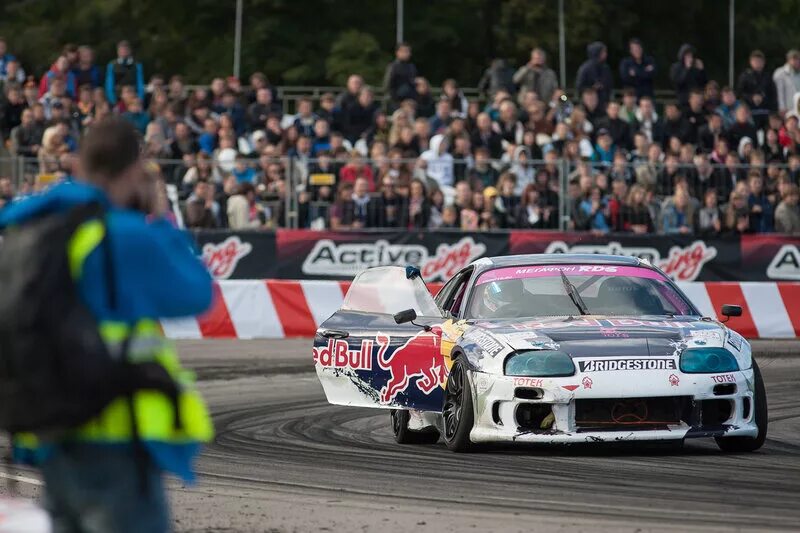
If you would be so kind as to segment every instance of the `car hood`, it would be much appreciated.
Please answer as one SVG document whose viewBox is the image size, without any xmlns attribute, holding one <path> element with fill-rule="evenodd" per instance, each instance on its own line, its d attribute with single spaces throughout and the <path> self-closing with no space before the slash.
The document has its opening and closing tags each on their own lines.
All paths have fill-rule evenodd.
<svg viewBox="0 0 800 533">
<path fill-rule="evenodd" d="M 743 368 L 749 367 L 749 344 L 738 334 L 729 330 L 719 322 L 690 317 L 618 317 L 589 316 L 580 318 L 566 317 L 547 317 L 534 319 L 488 320 L 466 321 L 463 336 L 459 343 L 464 353 L 477 370 L 502 374 L 506 356 L 518 350 L 561 350 L 574 358 L 591 357 L 655 357 L 678 356 L 683 349 L 690 347 L 726 347 L 738 357 Z"/>
</svg>

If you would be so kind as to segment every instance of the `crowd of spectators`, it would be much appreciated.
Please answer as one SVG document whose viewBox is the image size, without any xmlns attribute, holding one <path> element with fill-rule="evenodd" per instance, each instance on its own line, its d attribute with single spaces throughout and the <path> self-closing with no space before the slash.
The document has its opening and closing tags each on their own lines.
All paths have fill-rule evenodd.
<svg viewBox="0 0 800 533">
<path fill-rule="evenodd" d="M 67 45 L 39 78 L 25 71 L 7 42 L 0 37 L 0 137 L 11 155 L 27 157 L 24 168 L 33 178 L 16 183 L 0 174 L 0 206 L 50 183 L 80 174 L 74 154 L 83 133 L 102 117 L 116 112 L 132 122 L 142 135 L 142 146 L 166 184 L 175 185 L 187 227 L 257 228 L 286 225 L 291 217 L 301 228 L 449 228 L 467 230 L 502 228 L 557 228 L 564 218 L 570 229 L 609 232 L 710 234 L 756 232 L 800 232 L 798 180 L 800 176 L 800 132 L 797 96 L 800 91 L 800 51 L 788 51 L 784 65 L 769 73 L 763 53 L 753 51 L 734 88 L 707 79 L 704 63 L 691 45 L 683 45 L 668 70 L 675 99 L 656 105 L 654 82 L 660 66 L 636 38 L 614 73 L 604 43 L 591 43 L 575 78 L 575 94 L 565 93 L 542 48 L 533 49 L 528 62 L 515 70 L 499 59 L 491 62 L 479 84 L 481 99 L 468 99 L 455 79 L 446 79 L 437 92 L 414 64 L 410 45 L 397 45 L 395 60 L 386 67 L 381 100 L 357 73 L 350 76 L 342 92 L 298 100 L 293 114 L 285 114 L 278 92 L 263 73 L 253 73 L 246 85 L 235 77 L 214 78 L 209 85 L 188 90 L 180 75 L 148 77 L 127 41 L 118 42 L 115 56 L 104 67 L 96 62 L 92 47 Z"/>
</svg>

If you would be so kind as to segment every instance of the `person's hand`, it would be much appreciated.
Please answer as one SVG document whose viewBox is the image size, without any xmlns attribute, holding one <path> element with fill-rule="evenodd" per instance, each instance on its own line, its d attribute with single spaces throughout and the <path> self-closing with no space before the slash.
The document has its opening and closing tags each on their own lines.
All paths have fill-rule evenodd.
<svg viewBox="0 0 800 533">
<path fill-rule="evenodd" d="M 760 213 L 762 212 L 762 208 L 761 205 L 758 204 L 754 204 L 751 210 L 752 213 Z"/>
<path fill-rule="evenodd" d="M 702 60 L 698 58 L 694 61 L 695 68 L 702 70 L 704 69 L 704 64 Z"/>
<path fill-rule="evenodd" d="M 632 69 L 629 69 L 628 73 L 630 77 L 635 77 L 636 75 L 635 69 L 631 68 Z"/>
<path fill-rule="evenodd" d="M 647 233 L 647 226 L 643 224 L 632 224 L 631 227 L 632 232 L 636 234 L 643 234 Z"/>
<path fill-rule="evenodd" d="M 717 218 L 713 220 L 712 224 L 716 232 L 720 232 L 721 230 L 721 222 L 719 218 Z"/>
<path fill-rule="evenodd" d="M 644 70 L 650 72 L 654 70 L 654 66 L 652 65 L 647 65 Z"/>
<path fill-rule="evenodd" d="M 600 204 L 599 200 L 592 200 L 592 212 L 595 213 L 600 210 Z"/>
<path fill-rule="evenodd" d="M 358 220 L 357 220 L 353 222 L 352 227 L 354 229 L 360 229 L 364 227 L 364 223 L 362 221 Z"/>
<path fill-rule="evenodd" d="M 687 234 L 691 232 L 690 228 L 684 225 L 679 228 L 679 232 L 682 234 Z"/>
</svg>

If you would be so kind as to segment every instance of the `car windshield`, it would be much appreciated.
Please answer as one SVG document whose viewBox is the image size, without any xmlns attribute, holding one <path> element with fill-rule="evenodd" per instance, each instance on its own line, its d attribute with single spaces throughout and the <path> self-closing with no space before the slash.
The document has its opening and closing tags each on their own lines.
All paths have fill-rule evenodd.
<svg viewBox="0 0 800 533">
<path fill-rule="evenodd" d="M 340 309 L 354 311 L 387 314 L 393 314 L 409 309 L 414 309 L 418 316 L 435 317 L 441 317 L 442 313 L 435 303 L 432 296 L 419 275 L 409 280 L 405 268 L 394 266 L 370 268 L 357 275 L 350 287 Z"/>
<path fill-rule="evenodd" d="M 469 317 L 487 319 L 526 317 L 592 315 L 619 316 L 666 315 L 691 315 L 696 313 L 683 295 L 677 291 L 661 273 L 645 267 L 607 265 L 534 265 L 499 268 L 485 272 L 477 279 L 469 307 Z"/>
</svg>

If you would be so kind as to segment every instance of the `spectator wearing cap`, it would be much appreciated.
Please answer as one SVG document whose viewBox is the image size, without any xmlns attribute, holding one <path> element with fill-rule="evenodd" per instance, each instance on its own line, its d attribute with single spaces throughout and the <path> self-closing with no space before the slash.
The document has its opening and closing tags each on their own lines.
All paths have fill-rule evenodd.
<svg viewBox="0 0 800 533">
<path fill-rule="evenodd" d="M 760 129 L 767 125 L 769 114 L 777 111 L 777 91 L 774 80 L 765 70 L 765 58 L 763 52 L 754 49 L 749 58 L 749 67 L 740 75 L 737 85 L 737 90 L 740 96 L 750 107 L 756 127 Z"/>
<path fill-rule="evenodd" d="M 395 55 L 395 60 L 387 66 L 383 84 L 385 92 L 389 95 L 392 106 L 391 111 L 398 107 L 403 100 L 416 98 L 416 79 L 418 75 L 416 66 L 411 61 L 411 46 L 407 43 L 399 43 L 396 48 Z"/>
<path fill-rule="evenodd" d="M 619 67 L 620 75 L 623 87 L 629 87 L 634 89 L 637 98 L 644 96 L 654 96 L 654 80 L 656 72 L 656 65 L 652 56 L 645 55 L 642 43 L 639 39 L 634 38 L 629 41 L 629 56 L 623 59 L 620 63 Z"/>
<path fill-rule="evenodd" d="M 130 86 L 134 87 L 138 97 L 144 102 L 145 94 L 145 85 L 143 68 L 141 64 L 134 59 L 129 41 L 123 40 L 117 44 L 117 55 L 116 59 L 108 63 L 106 68 L 105 85 L 106 97 L 110 104 L 114 105 L 117 101 L 123 86 Z"/>
<path fill-rule="evenodd" d="M 683 44 L 679 49 L 677 56 L 677 61 L 671 66 L 670 75 L 679 105 L 686 106 L 688 103 L 689 92 L 693 89 L 703 89 L 708 81 L 702 60 L 696 56 L 694 47 L 689 44 Z"/>
<path fill-rule="evenodd" d="M 533 92 L 544 102 L 550 102 L 554 93 L 558 88 L 558 83 L 556 75 L 552 69 L 548 67 L 546 62 L 547 58 L 546 52 L 541 48 L 536 47 L 531 51 L 530 58 L 528 62 L 514 73 L 512 80 L 519 88 L 520 93 Z M 508 90 L 508 94 L 513 94 L 513 90 Z"/>
<path fill-rule="evenodd" d="M 613 162 L 616 149 L 611 135 L 608 129 L 601 128 L 597 131 L 596 142 L 591 160 L 602 163 L 610 167 Z"/>
<path fill-rule="evenodd" d="M 61 80 L 64 84 L 66 92 L 71 98 L 75 98 L 77 94 L 74 75 L 70 70 L 70 66 L 67 57 L 62 55 L 57 58 L 50 68 L 40 80 L 39 89 L 39 98 L 41 98 L 49 91 L 51 86 L 55 80 Z"/>
<path fill-rule="evenodd" d="M 585 89 L 590 88 L 594 88 L 597 92 L 600 106 L 604 107 L 609 100 L 613 90 L 613 75 L 607 63 L 607 46 L 603 43 L 598 41 L 592 43 L 587 46 L 587 59 L 580 67 L 577 73 L 575 86 L 578 95 L 582 95 Z"/>
<path fill-rule="evenodd" d="M 102 82 L 100 68 L 94 63 L 94 51 L 90 46 L 84 45 L 77 48 L 77 61 L 72 67 L 72 73 L 75 79 L 75 83 L 79 87 L 87 85 L 93 89 L 100 86 Z"/>
<path fill-rule="evenodd" d="M 783 66 L 776 69 L 773 75 L 773 80 L 776 86 L 778 112 L 784 115 L 789 112 L 794 111 L 794 97 L 795 93 L 800 92 L 800 51 L 793 49 L 787 52 L 786 57 L 786 62 Z"/>
</svg>

